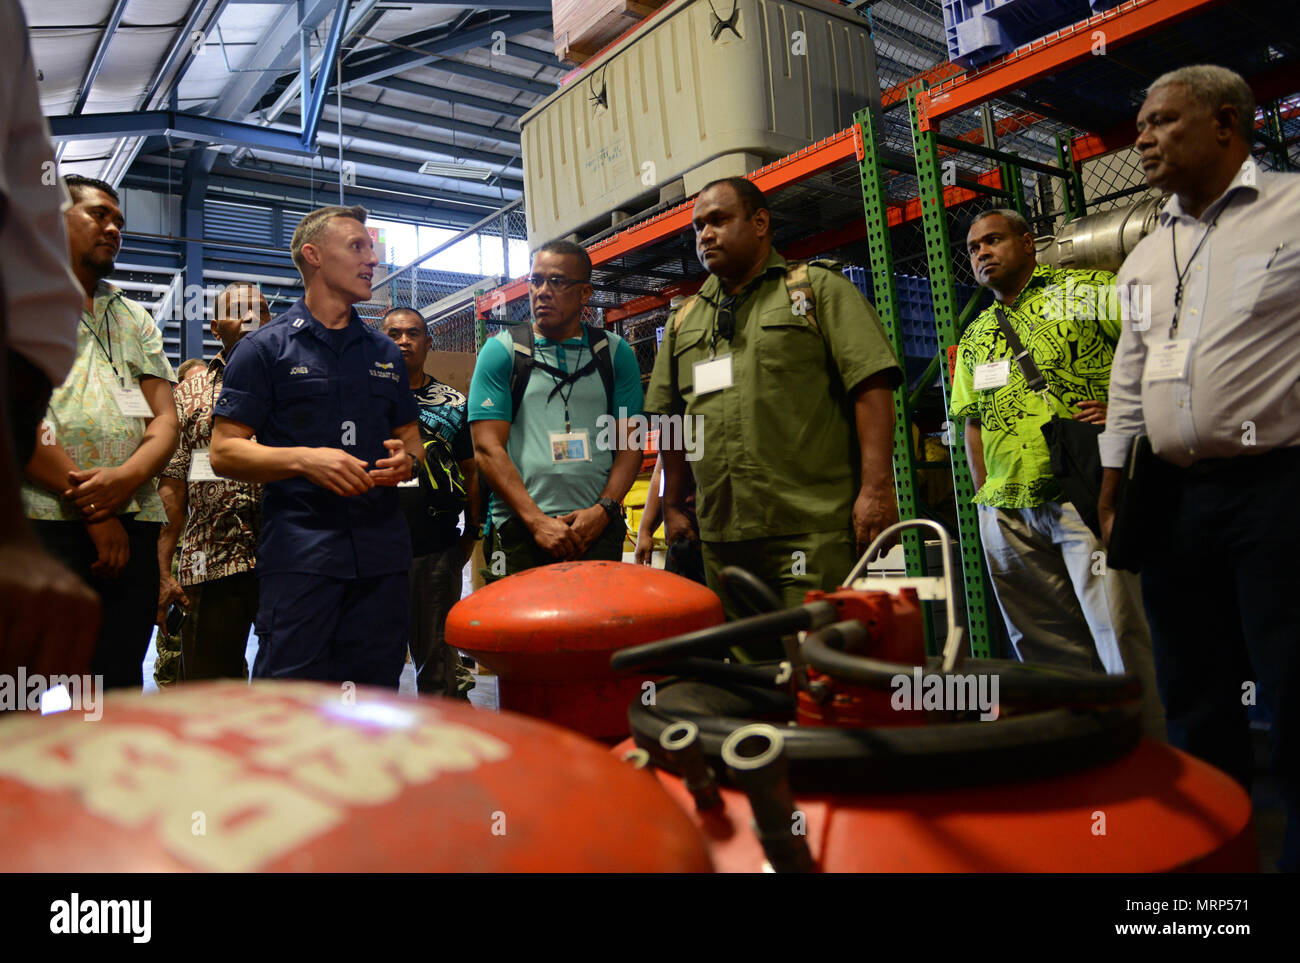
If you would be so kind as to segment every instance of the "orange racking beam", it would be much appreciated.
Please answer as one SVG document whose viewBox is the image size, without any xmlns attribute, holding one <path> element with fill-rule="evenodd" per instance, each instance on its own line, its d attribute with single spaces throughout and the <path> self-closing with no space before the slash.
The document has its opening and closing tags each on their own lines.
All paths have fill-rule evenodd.
<svg viewBox="0 0 1300 963">
<path fill-rule="evenodd" d="M 1076 64 L 1093 55 L 1096 32 L 1103 32 L 1106 46 L 1116 46 L 1174 22 L 1226 2 L 1222 0 L 1127 0 L 1118 6 L 1034 41 L 976 71 L 968 71 L 917 94 L 917 106 L 921 130 L 931 130 L 942 118 L 983 103 L 1006 91 L 1023 87 L 1046 75 Z"/>
</svg>

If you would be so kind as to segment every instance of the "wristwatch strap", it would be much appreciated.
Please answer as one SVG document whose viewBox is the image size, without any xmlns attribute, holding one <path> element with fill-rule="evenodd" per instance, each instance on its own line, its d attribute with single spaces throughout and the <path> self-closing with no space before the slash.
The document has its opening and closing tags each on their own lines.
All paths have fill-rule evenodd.
<svg viewBox="0 0 1300 963">
<path fill-rule="evenodd" d="M 621 510 L 619 504 L 611 498 L 605 497 L 600 497 L 596 504 L 603 508 L 611 522 L 621 518 Z"/>
</svg>

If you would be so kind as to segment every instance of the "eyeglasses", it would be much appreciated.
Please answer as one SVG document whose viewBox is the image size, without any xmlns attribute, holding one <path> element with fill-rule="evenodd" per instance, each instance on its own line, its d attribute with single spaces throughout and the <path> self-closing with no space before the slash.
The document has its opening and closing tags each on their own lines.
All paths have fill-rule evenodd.
<svg viewBox="0 0 1300 963">
<path fill-rule="evenodd" d="M 532 290 L 540 290 L 548 284 L 557 292 L 564 292 L 577 285 L 588 283 L 586 280 L 569 278 L 557 275 L 547 277 L 539 275 L 532 275 L 527 279 Z"/>
</svg>

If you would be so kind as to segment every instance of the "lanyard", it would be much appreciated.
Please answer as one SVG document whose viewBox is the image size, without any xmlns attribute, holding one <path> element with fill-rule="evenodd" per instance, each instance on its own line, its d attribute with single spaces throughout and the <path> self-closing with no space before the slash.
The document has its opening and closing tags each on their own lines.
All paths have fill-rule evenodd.
<svg viewBox="0 0 1300 963">
<path fill-rule="evenodd" d="M 566 433 L 572 432 L 569 405 L 569 401 L 577 381 L 576 377 L 568 380 L 568 390 L 566 394 L 563 389 L 564 385 L 561 379 L 552 372 L 548 372 L 555 386 L 551 394 L 558 393 L 564 405 L 565 429 Z M 579 344 L 573 366 L 573 372 L 577 372 L 580 367 L 580 361 L 585 344 L 585 340 Z M 556 361 L 560 360 L 559 352 L 563 349 L 563 344 L 556 344 Z"/>
<path fill-rule="evenodd" d="M 1201 239 L 1197 244 L 1186 266 L 1180 269 L 1178 262 L 1176 240 L 1176 222 L 1171 222 L 1171 243 L 1176 281 L 1176 288 L 1174 298 L 1174 312 L 1169 333 L 1169 340 L 1175 340 L 1177 332 L 1185 279 L 1202 248 L 1217 224 L 1219 218 L 1225 208 L 1221 206 L 1219 211 L 1209 225 Z"/>
<path fill-rule="evenodd" d="M 80 320 L 95 340 L 96 343 L 100 348 L 113 371 L 116 378 L 125 387 L 123 380 L 115 365 L 112 354 L 111 331 L 111 313 L 106 304 L 104 314 L 105 339 L 101 339 L 98 333 L 85 319 L 85 312 L 82 313 Z"/>
</svg>

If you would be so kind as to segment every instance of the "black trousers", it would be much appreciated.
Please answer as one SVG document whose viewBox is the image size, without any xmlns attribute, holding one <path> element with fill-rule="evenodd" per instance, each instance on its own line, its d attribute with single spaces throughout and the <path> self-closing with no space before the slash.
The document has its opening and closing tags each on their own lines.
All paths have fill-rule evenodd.
<svg viewBox="0 0 1300 963">
<path fill-rule="evenodd" d="M 91 663 L 91 675 L 103 675 L 105 688 L 134 687 L 137 691 L 143 687 L 142 664 L 149 645 L 156 616 L 159 587 L 157 546 L 161 523 L 136 521 L 133 515 L 118 515 L 129 539 L 129 560 L 120 575 L 113 579 L 102 579 L 90 573 L 99 554 L 81 522 L 35 520 L 30 523 L 48 552 L 70 568 L 100 596 L 102 607 L 101 626 Z"/>
<path fill-rule="evenodd" d="M 255 572 L 247 571 L 184 587 L 191 604 L 181 630 L 181 645 L 183 664 L 183 680 L 188 681 L 228 678 L 247 680 L 248 670 L 244 654 L 258 608 L 259 586 Z"/>
<path fill-rule="evenodd" d="M 1170 743 L 1223 769 L 1249 789 L 1254 769 L 1246 706 L 1261 703 L 1271 715 L 1272 763 L 1288 813 L 1281 869 L 1300 871 L 1300 637 L 1300 592 L 1296 584 L 1295 560 L 1300 552 L 1300 447 L 1178 470 L 1161 462 L 1152 480 L 1154 494 L 1141 575 L 1142 592 L 1153 637 L 1158 684 L 1166 708 Z"/>
</svg>

